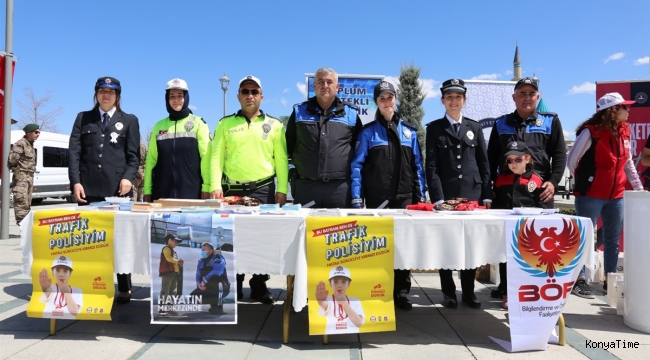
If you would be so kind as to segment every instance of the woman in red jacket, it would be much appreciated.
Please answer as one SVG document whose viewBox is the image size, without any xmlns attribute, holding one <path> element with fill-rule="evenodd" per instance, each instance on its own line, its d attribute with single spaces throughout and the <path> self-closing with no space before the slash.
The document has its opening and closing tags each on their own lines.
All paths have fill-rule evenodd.
<svg viewBox="0 0 650 360">
<path fill-rule="evenodd" d="M 568 166 L 575 179 L 574 197 L 577 216 L 590 217 L 595 227 L 599 216 L 602 220 L 602 227 L 604 238 L 604 266 L 605 274 L 615 272 L 618 258 L 619 239 L 623 223 L 623 194 L 627 180 L 635 190 L 643 190 L 630 151 L 630 131 L 627 122 L 629 106 L 636 101 L 627 101 L 618 93 L 607 93 L 597 101 L 597 111 L 592 117 L 581 124 L 576 131 L 577 137 L 575 143 L 568 156 Z M 575 295 L 587 298 L 594 298 L 591 289 L 585 280 L 583 268 L 572 291 Z M 605 281 L 604 290 L 608 286 Z"/>
</svg>

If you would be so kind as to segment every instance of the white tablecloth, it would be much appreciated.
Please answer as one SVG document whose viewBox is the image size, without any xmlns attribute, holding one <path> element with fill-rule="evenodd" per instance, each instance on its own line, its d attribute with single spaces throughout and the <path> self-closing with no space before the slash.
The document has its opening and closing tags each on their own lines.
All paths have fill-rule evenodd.
<svg viewBox="0 0 650 360">
<path fill-rule="evenodd" d="M 437 215 L 417 217 L 395 217 L 394 229 L 395 237 L 395 268 L 428 270 L 437 269 L 465 269 L 505 261 L 505 223 L 508 218 L 519 218 L 494 211 L 488 214 L 474 215 Z M 297 312 L 307 305 L 307 266 L 305 240 L 305 219 L 310 210 L 305 209 L 295 215 L 235 215 L 235 248 L 237 273 L 263 273 L 277 275 L 295 275 L 293 306 Z M 149 213 L 116 212 L 115 221 L 115 273 L 149 274 Z M 21 243 L 23 247 L 23 273 L 29 275 L 32 261 L 31 244 L 31 226 L 34 214 L 30 213 L 21 224 Z M 593 266 L 593 247 L 589 246 L 583 257 L 587 266 Z M 593 234 L 589 231 L 588 244 L 592 244 Z M 582 218 L 590 223 L 590 219 Z"/>
</svg>

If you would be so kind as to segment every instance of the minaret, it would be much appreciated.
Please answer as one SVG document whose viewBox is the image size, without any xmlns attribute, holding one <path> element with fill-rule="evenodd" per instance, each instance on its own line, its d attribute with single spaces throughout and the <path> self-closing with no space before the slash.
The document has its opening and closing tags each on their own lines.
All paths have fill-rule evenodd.
<svg viewBox="0 0 650 360">
<path fill-rule="evenodd" d="M 521 69 L 521 63 L 519 55 L 518 46 L 518 42 L 516 45 L 516 49 L 513 64 L 513 75 L 512 81 L 517 81 L 521 79 L 522 78 Z"/>
</svg>

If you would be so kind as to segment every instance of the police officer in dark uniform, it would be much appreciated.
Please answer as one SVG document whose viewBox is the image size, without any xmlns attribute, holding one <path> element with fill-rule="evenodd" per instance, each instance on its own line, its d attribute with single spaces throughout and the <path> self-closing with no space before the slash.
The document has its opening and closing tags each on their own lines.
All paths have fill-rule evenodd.
<svg viewBox="0 0 650 360">
<path fill-rule="evenodd" d="M 289 119 L 286 132 L 287 152 L 295 167 L 295 173 L 290 176 L 291 185 L 294 202 L 304 205 L 313 201 L 313 207 L 326 208 L 351 208 L 350 177 L 350 167 L 357 135 L 363 127 L 356 108 L 344 102 L 336 96 L 339 86 L 337 73 L 329 68 L 319 68 L 315 73 L 314 86 L 316 96 L 300 104 L 294 105 L 293 111 Z"/>
<path fill-rule="evenodd" d="M 441 88 L 442 102 L 446 110 L 445 117 L 432 122 L 427 126 L 426 139 L 426 162 L 425 169 L 431 203 L 438 204 L 457 197 L 482 202 L 487 208 L 491 208 L 491 194 L 490 175 L 485 142 L 481 126 L 478 122 L 462 116 L 462 109 L 466 99 L 466 88 L 462 79 L 451 79 L 444 82 Z M 462 293 L 462 301 L 473 308 L 480 308 L 480 303 L 474 294 L 475 268 L 460 270 Z M 457 308 L 457 301 L 455 293 L 456 289 L 451 269 L 440 269 L 439 273 L 443 295 L 443 305 L 449 308 Z"/>
<path fill-rule="evenodd" d="M 104 201 L 104 197 L 119 196 L 129 196 L 132 190 L 132 185 L 138 169 L 140 156 L 140 131 L 137 117 L 122 111 L 120 106 L 121 90 L 120 82 L 112 77 L 100 77 L 95 84 L 95 105 L 92 110 L 78 113 L 70 135 L 68 164 L 70 185 L 79 205 L 86 205 L 91 202 Z M 119 295 L 115 300 L 119 303 L 129 303 L 131 294 L 131 274 L 117 274 Z"/>
<path fill-rule="evenodd" d="M 496 120 L 489 139 L 488 152 L 492 180 L 494 181 L 498 174 L 497 170 L 504 162 L 508 144 L 514 141 L 522 141 L 526 143 L 532 156 L 536 173 L 543 179 L 543 191 L 540 198 L 545 208 L 553 208 L 554 204 L 553 197 L 558 184 L 564 173 L 566 165 L 566 147 L 563 130 L 557 114 L 549 112 L 536 112 L 536 106 L 539 99 L 538 84 L 535 79 L 523 78 L 515 84 L 513 99 L 516 105 L 516 109 L 513 113 L 504 115 Z"/>
</svg>

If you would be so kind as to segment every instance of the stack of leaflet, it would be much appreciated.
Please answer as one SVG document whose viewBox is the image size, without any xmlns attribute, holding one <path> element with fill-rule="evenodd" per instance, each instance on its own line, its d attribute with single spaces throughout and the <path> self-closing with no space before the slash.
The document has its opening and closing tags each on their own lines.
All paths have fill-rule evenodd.
<svg viewBox="0 0 650 360">
<path fill-rule="evenodd" d="M 287 211 L 299 211 L 301 208 L 301 204 L 299 203 L 297 204 L 285 204 L 282 208 L 282 210 Z"/>
<path fill-rule="evenodd" d="M 310 212 L 310 216 L 342 216 L 340 210 L 338 209 L 330 208 L 327 208 L 323 209 L 312 209 Z"/>
<path fill-rule="evenodd" d="M 184 213 L 212 213 L 216 212 L 214 207 L 204 206 L 190 206 L 188 207 L 181 207 L 181 212 Z"/>
<path fill-rule="evenodd" d="M 132 205 L 131 210 L 133 212 L 152 212 L 156 209 L 162 209 L 162 204 L 158 203 L 153 203 L 137 202 Z"/>
</svg>

